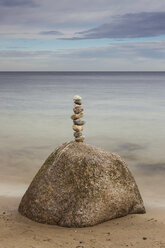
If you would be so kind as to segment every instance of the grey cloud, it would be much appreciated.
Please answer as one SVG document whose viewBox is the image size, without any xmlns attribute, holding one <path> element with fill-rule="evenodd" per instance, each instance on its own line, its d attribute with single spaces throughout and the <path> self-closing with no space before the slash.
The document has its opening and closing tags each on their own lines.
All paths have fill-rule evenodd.
<svg viewBox="0 0 165 248">
<path fill-rule="evenodd" d="M 46 0 L 0 0 L 0 26 L 5 25 L 9 25 L 8 28 L 10 28 L 10 25 L 17 27 L 21 25 L 25 29 L 28 27 L 34 28 L 39 27 L 44 27 L 45 31 L 50 30 L 55 27 L 61 30 L 66 28 L 73 29 L 79 31 L 105 23 L 110 23 L 113 16 L 118 15 L 123 15 L 127 13 L 147 11 L 149 12 L 158 11 L 165 11 L 165 0 L 154 1 L 156 0 L 140 0 L 136 1 L 128 0 L 118 0 L 116 4 L 116 0 L 85 0 L 81 1 L 73 0 L 62 0 L 58 1 L 50 0 L 44 1 Z M 31 11 L 31 8 L 27 8 L 36 6 L 39 5 L 37 9 L 39 11 Z M 13 7 L 17 5 L 17 8 Z"/>
<path fill-rule="evenodd" d="M 104 23 L 111 23 L 112 19 L 114 21 L 114 16 L 119 15 L 123 15 L 127 13 L 147 11 L 149 12 L 158 11 L 165 11 L 165 0 L 154 1 L 156 0 L 140 0 L 136 1 L 128 0 L 89 0 L 78 1 L 76 0 L 62 0 L 58 1 L 50 0 L 0 0 L 0 26 L 6 31 L 12 32 L 11 27 L 15 27 L 14 30 L 16 31 L 20 26 L 22 30 L 33 29 L 37 34 L 42 27 L 44 31 L 49 31 L 55 28 L 63 31 L 68 29 L 71 37 L 73 36 L 76 31 L 81 31 L 92 27 L 96 27 Z M 31 8 L 36 6 L 39 5 L 36 11 L 32 11 Z M 85 36 L 85 34 L 81 34 L 81 36 Z M 73 31 L 71 35 L 71 31 Z"/>
<path fill-rule="evenodd" d="M 103 47 L 96 47 L 76 49 L 71 49 L 52 51 L 34 51 L 12 50 L 0 51 L 0 57 L 3 58 L 29 58 L 33 57 L 38 58 L 45 56 L 44 57 L 55 59 L 53 58 L 74 59 L 109 59 L 124 59 L 129 60 L 141 58 L 139 59 L 156 59 L 165 60 L 165 42 L 163 41 L 161 42 L 148 42 L 134 43 L 130 43 L 110 44 L 109 46 Z"/>
<path fill-rule="evenodd" d="M 148 42 L 134 43 L 124 44 L 120 46 L 121 48 L 121 53 L 123 53 L 123 55 L 128 53 L 128 56 L 134 56 L 143 58 L 154 59 L 160 59 L 164 60 L 165 58 L 165 42 L 163 41 L 156 41 L 154 42 Z"/>
<path fill-rule="evenodd" d="M 29 70 L 94 70 L 122 70 L 120 71 L 137 70 L 141 71 L 148 70 L 155 70 L 160 70 L 164 71 L 165 51 L 165 42 L 164 41 L 160 42 L 153 42 L 129 43 L 111 44 L 105 47 L 96 47 L 76 49 L 61 49 L 54 51 L 36 51 L 10 50 L 0 51 L 0 58 L 1 70 L 24 70 L 22 71 Z"/>
<path fill-rule="evenodd" d="M 1 6 L 10 7 L 25 6 L 35 7 L 39 5 L 37 3 L 32 0 L 0 0 L 0 4 Z"/>
<path fill-rule="evenodd" d="M 44 35 L 63 35 L 63 33 L 59 31 L 56 31 L 52 30 L 50 31 L 45 31 L 39 32 L 39 34 Z"/>
<path fill-rule="evenodd" d="M 161 41 L 163 42 L 148 42 L 134 43 L 130 43 L 110 44 L 109 46 L 103 47 L 97 47 L 80 49 L 69 51 L 71 52 L 66 55 L 66 57 L 74 58 L 93 59 L 122 59 L 130 60 L 135 59 L 158 59 L 165 60 L 165 42 Z"/>
<path fill-rule="evenodd" d="M 6 48 L 10 49 L 26 49 L 28 47 L 18 46 L 10 46 Z"/>
<path fill-rule="evenodd" d="M 115 17 L 111 22 L 111 23 L 104 24 L 95 28 L 80 32 L 75 34 L 79 36 L 76 36 L 71 39 L 90 39 L 111 38 L 131 38 L 148 37 L 157 36 L 165 34 L 165 12 L 149 12 L 151 13 L 144 12 L 140 12 L 142 13 L 131 14 L 133 13 L 123 15 Z"/>
<path fill-rule="evenodd" d="M 30 33 L 25 32 L 17 33 L 13 32 L 3 33 L 0 32 L 0 36 L 9 35 L 17 35 L 24 34 L 29 35 Z"/>
<path fill-rule="evenodd" d="M 23 58 L 30 57 L 28 58 L 35 57 L 39 57 L 44 55 L 48 55 L 50 53 L 47 51 L 25 51 L 9 50 L 3 50 L 5 51 L 0 51 L 0 57 L 3 58 Z"/>
</svg>

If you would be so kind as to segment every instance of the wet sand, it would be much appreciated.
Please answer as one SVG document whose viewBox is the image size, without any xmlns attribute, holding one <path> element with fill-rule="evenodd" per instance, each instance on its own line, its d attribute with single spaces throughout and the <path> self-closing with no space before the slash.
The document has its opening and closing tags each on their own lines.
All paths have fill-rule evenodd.
<svg viewBox="0 0 165 248">
<path fill-rule="evenodd" d="M 112 220 L 92 227 L 84 228 L 67 228 L 36 223 L 20 215 L 17 211 L 18 205 L 20 201 L 20 198 L 14 198 L 0 197 L 0 248 L 43 248 L 47 247 L 52 248 L 96 248 L 123 247 L 152 248 L 165 248 L 165 237 L 164 233 L 165 227 L 165 208 L 153 208 L 147 207 L 147 214 L 132 215 Z"/>
</svg>

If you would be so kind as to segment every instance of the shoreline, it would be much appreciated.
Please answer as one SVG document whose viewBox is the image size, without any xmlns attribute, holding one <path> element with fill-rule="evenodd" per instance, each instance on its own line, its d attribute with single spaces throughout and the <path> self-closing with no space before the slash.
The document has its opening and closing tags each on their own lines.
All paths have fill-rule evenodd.
<svg viewBox="0 0 165 248">
<path fill-rule="evenodd" d="M 46 247 L 53 248 L 98 248 L 102 247 L 107 248 L 111 247 L 115 248 L 122 247 L 132 247 L 143 248 L 141 247 L 165 248 L 165 238 L 164 234 L 165 226 L 165 208 L 157 208 L 159 207 L 152 208 L 146 205 L 146 214 L 134 214 L 108 221 L 91 227 L 79 228 L 68 228 L 52 225 L 41 224 L 33 221 L 19 214 L 17 210 L 21 197 L 0 197 L 0 224 L 1 228 L 0 235 L 0 247 L 7 248 L 20 248 L 24 247 L 27 248 L 42 248 Z"/>
</svg>

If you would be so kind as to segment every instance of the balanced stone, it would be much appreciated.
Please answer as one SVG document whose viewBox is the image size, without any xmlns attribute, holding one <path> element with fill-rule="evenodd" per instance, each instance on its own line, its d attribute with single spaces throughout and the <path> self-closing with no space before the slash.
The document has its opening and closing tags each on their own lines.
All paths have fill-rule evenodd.
<svg viewBox="0 0 165 248">
<path fill-rule="evenodd" d="M 82 108 L 82 105 L 74 104 L 74 108 Z"/>
<path fill-rule="evenodd" d="M 83 117 L 83 113 L 81 112 L 82 113 L 72 115 L 71 118 L 73 120 L 79 119 L 79 118 Z"/>
<path fill-rule="evenodd" d="M 74 124 L 77 125 L 84 125 L 85 123 L 86 122 L 80 119 L 75 119 L 77 120 L 73 120 Z"/>
<path fill-rule="evenodd" d="M 59 146 L 47 159 L 33 180 L 23 197 L 19 206 L 19 212 L 23 215 L 35 221 L 43 223 L 52 224 L 68 227 L 83 227 L 90 226 L 119 217 L 125 216 L 131 214 L 145 213 L 145 208 L 142 199 L 135 181 L 125 162 L 116 154 L 110 152 L 82 142 L 71 141 Z"/>
<path fill-rule="evenodd" d="M 85 140 L 85 136 L 81 136 L 74 139 L 76 140 L 74 141 L 79 142 L 83 142 Z"/>
<path fill-rule="evenodd" d="M 75 107 L 73 110 L 75 114 L 79 114 L 79 113 L 83 112 L 84 109 L 79 105 L 79 107 Z"/>
<path fill-rule="evenodd" d="M 72 128 L 73 130 L 78 132 L 83 130 L 83 126 L 73 125 Z"/>
<path fill-rule="evenodd" d="M 83 135 L 82 134 L 81 132 L 80 132 L 74 132 L 74 137 L 77 138 Z"/>
<path fill-rule="evenodd" d="M 78 105 L 81 105 L 81 103 L 82 105 L 81 100 L 75 100 L 74 103 Z"/>
<path fill-rule="evenodd" d="M 77 108 L 83 107 L 77 104 L 74 104 L 74 108 L 76 108 L 79 107 Z"/>
<path fill-rule="evenodd" d="M 77 95 L 76 94 L 73 98 L 74 102 L 76 100 L 81 100 L 82 99 L 81 96 Z"/>
</svg>

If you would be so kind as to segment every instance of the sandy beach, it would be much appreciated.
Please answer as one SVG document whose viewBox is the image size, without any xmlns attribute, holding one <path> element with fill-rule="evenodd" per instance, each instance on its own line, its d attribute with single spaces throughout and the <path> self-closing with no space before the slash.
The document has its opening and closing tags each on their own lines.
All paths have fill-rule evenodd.
<svg viewBox="0 0 165 248">
<path fill-rule="evenodd" d="M 146 214 L 138 214 L 130 215 L 105 222 L 101 224 L 92 227 L 80 228 L 66 228 L 54 225 L 41 224 L 30 220 L 18 213 L 18 207 L 22 197 L 28 185 L 18 181 L 15 182 L 9 177 L 7 181 L 1 177 L 0 192 L 0 248 L 43 248 L 47 247 L 54 248 L 111 248 L 109 247 L 117 248 L 121 247 L 154 248 L 165 248 L 165 216 L 164 183 L 164 174 L 162 173 L 158 175 L 152 173 L 142 174 L 137 171 L 133 171 L 136 180 L 143 198 L 146 209 Z M 32 177 L 29 182 L 32 180 Z"/>
<path fill-rule="evenodd" d="M 62 247 L 67 248 L 99 248 L 103 247 L 107 248 L 111 247 L 115 248 L 119 247 L 156 248 L 165 248 L 165 237 L 164 233 L 165 227 L 165 210 L 162 208 L 154 208 L 146 207 L 147 213 L 138 215 L 130 215 L 103 223 L 92 227 L 84 228 L 67 228 L 36 223 L 20 215 L 17 210 L 20 198 L 9 198 L 1 197 L 0 200 L 1 204 L 0 213 L 0 248 L 44 248 L 42 247 L 58 248 Z"/>
</svg>

